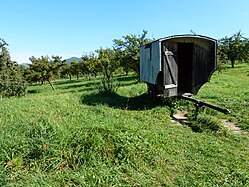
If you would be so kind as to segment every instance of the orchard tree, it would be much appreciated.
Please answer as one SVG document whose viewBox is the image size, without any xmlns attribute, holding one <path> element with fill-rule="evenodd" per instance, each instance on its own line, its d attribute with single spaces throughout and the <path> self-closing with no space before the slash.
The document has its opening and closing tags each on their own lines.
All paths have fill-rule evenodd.
<svg viewBox="0 0 249 187">
<path fill-rule="evenodd" d="M 64 62 L 62 62 L 63 64 L 61 68 L 60 69 L 60 77 L 66 78 L 68 75 L 71 82 L 72 78 L 72 70 L 70 62 L 69 64 L 68 64 Z"/>
<path fill-rule="evenodd" d="M 140 46 L 144 45 L 152 41 L 152 40 L 146 37 L 148 32 L 144 30 L 143 29 L 143 33 L 141 34 L 136 35 L 134 34 L 123 36 L 122 39 L 114 39 L 114 49 L 116 52 L 116 56 L 117 58 L 120 62 L 120 64 L 123 68 L 127 75 L 129 71 L 132 70 L 138 74 L 139 74 L 140 60 Z"/>
<path fill-rule="evenodd" d="M 62 62 L 62 57 L 57 55 L 57 56 L 52 55 L 52 62 L 55 64 L 62 64 L 63 60 Z"/>
<path fill-rule="evenodd" d="M 78 81 L 79 77 L 79 76 L 81 73 L 80 65 L 78 61 L 77 60 L 73 60 L 70 64 L 69 68 L 70 66 L 70 71 L 71 75 L 78 77 L 77 78 Z"/>
<path fill-rule="evenodd" d="M 99 48 L 101 49 L 97 50 L 96 51 L 98 55 L 98 58 L 101 69 L 101 72 L 103 76 L 100 89 L 101 92 L 112 93 L 116 91 L 117 87 L 114 83 L 114 81 L 113 76 L 115 72 L 120 66 L 120 65 L 119 61 L 116 60 L 115 56 L 115 51 L 109 48 L 105 49 Z"/>
<path fill-rule="evenodd" d="M 6 47 L 8 45 L 4 40 L 0 39 L 0 74 L 1 72 L 0 77 L 1 81 L 4 81 L 10 78 L 10 70 L 9 66 L 11 66 L 11 61 L 9 53 Z"/>
<path fill-rule="evenodd" d="M 249 50 L 249 48 L 248 39 L 242 36 L 241 31 L 240 31 L 229 37 L 227 37 L 227 36 L 219 40 L 219 44 L 218 51 L 219 57 L 221 60 L 222 61 L 229 60 L 231 63 L 232 68 L 234 68 L 235 62 L 238 61 L 244 61 L 248 60 Z"/>
<path fill-rule="evenodd" d="M 42 84 L 47 81 L 50 85 L 53 90 L 55 90 L 55 88 L 52 82 L 53 79 L 59 75 L 60 69 L 63 65 L 63 63 L 59 60 L 60 58 L 52 56 L 53 61 L 47 56 L 41 56 L 39 59 L 33 56 L 29 58 L 32 63 L 30 66 L 31 67 L 27 69 L 25 75 L 28 81 L 35 82 L 39 82 Z"/>
<path fill-rule="evenodd" d="M 82 74 L 86 75 L 90 81 L 92 73 L 95 77 L 96 77 L 99 72 L 101 72 L 101 67 L 96 53 L 92 52 L 88 54 L 84 54 L 82 57 L 82 61 L 80 63 L 80 67 Z"/>
<path fill-rule="evenodd" d="M 9 53 L 6 47 L 8 45 L 4 40 L 0 39 L 0 97 L 5 96 L 18 96 L 25 95 L 27 86 L 24 81 L 23 81 L 21 76 L 20 69 L 17 63 L 11 60 Z"/>
</svg>

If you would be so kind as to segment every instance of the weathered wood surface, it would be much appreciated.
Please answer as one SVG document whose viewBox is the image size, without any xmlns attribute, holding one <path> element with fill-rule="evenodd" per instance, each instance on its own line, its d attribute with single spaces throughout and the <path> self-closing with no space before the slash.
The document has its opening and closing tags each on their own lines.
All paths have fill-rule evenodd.
<svg viewBox="0 0 249 187">
<path fill-rule="evenodd" d="M 153 84 L 162 89 L 166 97 L 171 96 L 175 96 L 180 95 L 184 93 L 189 93 L 196 94 L 203 84 L 209 81 L 212 74 L 216 68 L 217 64 L 216 59 L 217 50 L 216 52 L 217 41 L 208 37 L 196 35 L 179 35 L 177 36 L 172 36 L 157 40 L 145 46 L 141 46 L 140 61 L 140 79 L 145 82 Z"/>
</svg>

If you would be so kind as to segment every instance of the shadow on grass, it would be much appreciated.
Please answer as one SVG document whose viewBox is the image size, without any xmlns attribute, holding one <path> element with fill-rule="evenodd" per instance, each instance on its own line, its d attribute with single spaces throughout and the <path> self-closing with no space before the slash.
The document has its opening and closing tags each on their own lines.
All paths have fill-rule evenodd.
<svg viewBox="0 0 249 187">
<path fill-rule="evenodd" d="M 234 67 L 228 66 L 225 68 L 230 69 L 240 69 L 245 67 L 238 65 L 234 64 L 236 65 Z"/>
<path fill-rule="evenodd" d="M 62 93 L 73 93 L 88 92 L 93 92 L 91 91 L 96 90 L 96 88 L 88 87 L 82 87 L 82 89 L 73 89 L 63 90 Z"/>
<path fill-rule="evenodd" d="M 70 85 L 61 87 L 58 89 L 71 89 L 84 87 L 88 88 L 92 87 L 92 89 L 95 89 L 96 86 L 99 85 L 99 82 L 86 82 L 88 83 L 76 84 Z"/>
<path fill-rule="evenodd" d="M 130 110 L 143 110 L 150 109 L 163 104 L 159 98 L 156 102 L 153 102 L 151 98 L 149 98 L 147 94 L 143 94 L 139 96 L 130 98 L 122 96 L 119 95 L 115 93 L 110 94 L 94 93 L 96 94 L 87 95 L 83 95 L 81 98 L 81 102 L 82 104 L 93 105 L 100 105 L 98 104 L 106 105 L 110 107 L 123 109 Z"/>
<path fill-rule="evenodd" d="M 27 93 L 30 94 L 36 94 L 41 92 L 38 90 L 28 90 Z"/>
<path fill-rule="evenodd" d="M 203 131 L 203 130 L 200 125 L 196 122 L 192 122 L 194 121 L 190 122 L 188 122 L 184 124 L 191 128 L 193 132 L 200 133 L 204 132 Z"/>
<path fill-rule="evenodd" d="M 57 85 L 69 84 L 74 83 L 82 82 L 82 80 L 81 79 L 77 80 L 75 79 L 73 80 L 68 79 L 64 80 L 54 81 L 54 84 Z"/>
<path fill-rule="evenodd" d="M 116 78 L 118 82 L 119 81 L 123 82 L 130 81 L 138 81 L 139 80 L 137 76 L 121 76 Z"/>
</svg>

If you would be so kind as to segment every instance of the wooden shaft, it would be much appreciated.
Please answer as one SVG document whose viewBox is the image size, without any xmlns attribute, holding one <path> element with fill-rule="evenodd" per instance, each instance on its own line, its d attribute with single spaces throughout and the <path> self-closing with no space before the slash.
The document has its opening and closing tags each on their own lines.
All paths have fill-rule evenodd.
<svg viewBox="0 0 249 187">
<path fill-rule="evenodd" d="M 223 113 L 225 114 L 229 114 L 230 112 L 228 109 L 213 105 L 209 103 L 204 102 L 194 98 L 192 98 L 185 96 L 180 96 L 181 98 L 186 100 L 194 102 L 198 104 L 198 106 L 202 107 L 203 106 L 208 107 Z"/>
</svg>

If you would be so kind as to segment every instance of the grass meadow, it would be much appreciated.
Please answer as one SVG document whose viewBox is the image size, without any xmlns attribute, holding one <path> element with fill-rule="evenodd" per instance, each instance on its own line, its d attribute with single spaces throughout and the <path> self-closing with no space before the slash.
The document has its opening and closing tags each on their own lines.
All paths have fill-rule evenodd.
<svg viewBox="0 0 249 187">
<path fill-rule="evenodd" d="M 198 114 L 197 119 L 190 118 L 194 115 L 194 104 L 186 101 L 171 99 L 162 99 L 156 103 L 151 102 L 146 95 L 146 84 L 139 82 L 133 75 L 116 77 L 120 86 L 116 94 L 108 95 L 98 94 L 99 78 L 88 81 L 84 79 L 70 81 L 66 79 L 55 81 L 56 91 L 52 91 L 48 84 L 40 86 L 29 86 L 27 96 L 18 98 L 3 98 L 0 103 L 0 186 L 59 186 L 202 186 L 249 186 L 249 139 L 248 135 L 249 127 L 249 66 L 245 64 L 239 64 L 234 69 L 228 68 L 219 73 L 214 73 L 210 82 L 203 86 L 195 97 L 216 105 L 228 108 L 232 113 L 226 115 L 210 109 L 205 109 Z M 190 121 L 185 125 L 175 125 L 170 119 L 170 114 L 178 110 L 188 110 Z M 239 133 L 231 132 L 222 126 L 221 119 L 227 120 L 234 123 L 243 130 Z"/>
</svg>

